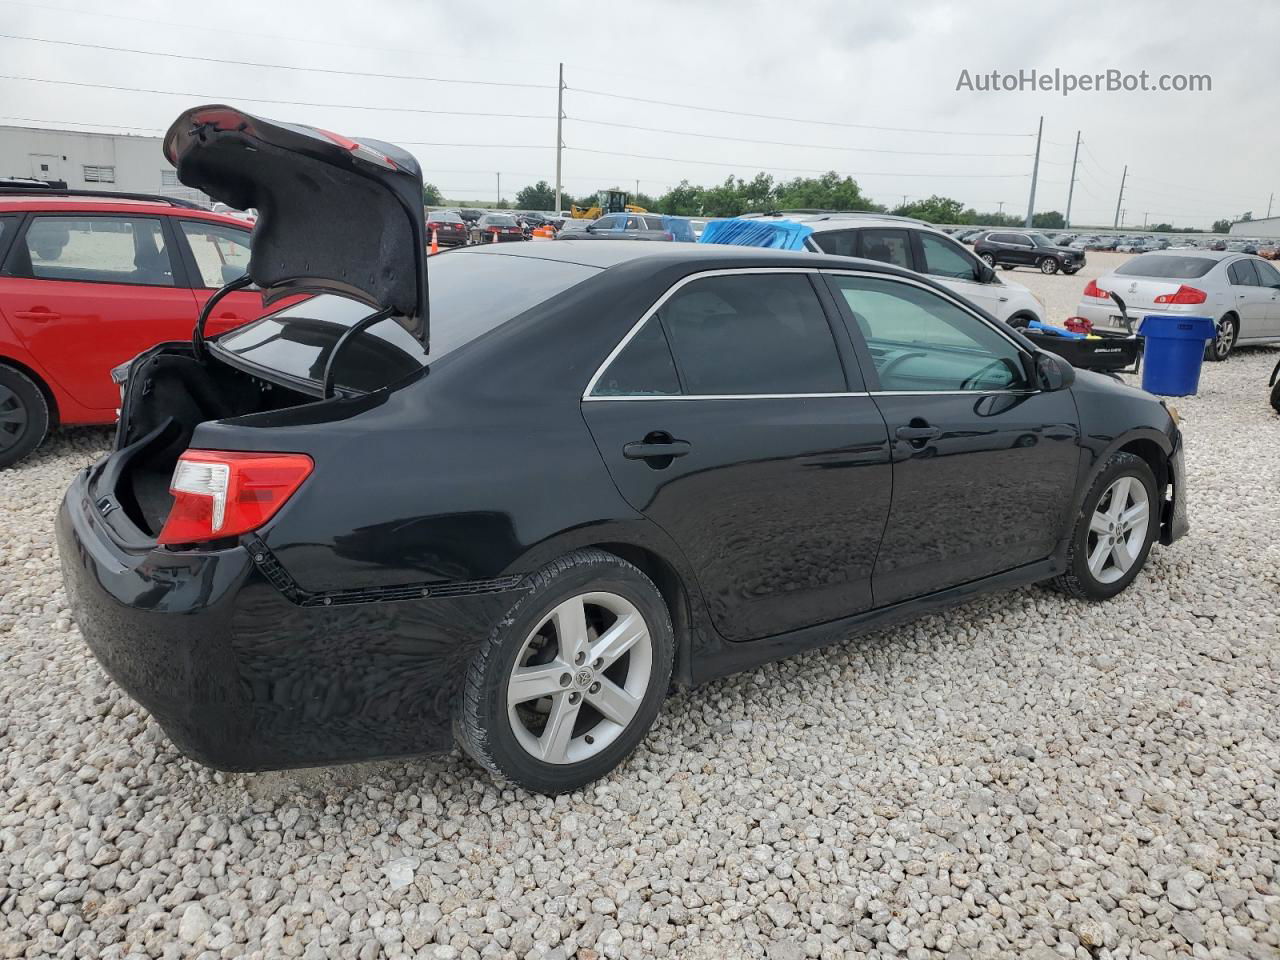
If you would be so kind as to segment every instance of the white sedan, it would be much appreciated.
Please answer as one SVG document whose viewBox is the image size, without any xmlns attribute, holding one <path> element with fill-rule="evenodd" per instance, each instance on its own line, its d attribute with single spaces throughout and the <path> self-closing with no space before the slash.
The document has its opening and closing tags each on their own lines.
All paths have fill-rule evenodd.
<svg viewBox="0 0 1280 960">
<path fill-rule="evenodd" d="M 1280 273 L 1267 261 L 1255 256 L 1226 252 L 1169 250 L 1140 254 L 1086 285 L 1076 314 L 1090 320 L 1097 329 L 1131 333 L 1146 314 L 1201 316 L 1215 320 L 1217 336 L 1205 356 L 1212 360 L 1224 360 L 1236 345 L 1280 342 Z M 1127 326 L 1109 293 L 1114 293 L 1124 301 L 1129 320 Z"/>
</svg>

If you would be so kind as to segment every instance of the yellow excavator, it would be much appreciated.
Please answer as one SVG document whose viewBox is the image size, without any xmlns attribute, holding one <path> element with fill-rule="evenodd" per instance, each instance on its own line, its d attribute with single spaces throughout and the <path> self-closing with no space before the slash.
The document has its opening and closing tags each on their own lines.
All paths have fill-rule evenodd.
<svg viewBox="0 0 1280 960">
<path fill-rule="evenodd" d="M 629 195 L 622 191 L 610 190 L 598 192 L 595 205 L 586 208 L 571 204 L 571 216 L 575 219 L 588 219 L 595 220 L 606 214 L 627 212 L 632 213 L 647 213 L 646 209 L 638 205 L 629 203 Z"/>
</svg>

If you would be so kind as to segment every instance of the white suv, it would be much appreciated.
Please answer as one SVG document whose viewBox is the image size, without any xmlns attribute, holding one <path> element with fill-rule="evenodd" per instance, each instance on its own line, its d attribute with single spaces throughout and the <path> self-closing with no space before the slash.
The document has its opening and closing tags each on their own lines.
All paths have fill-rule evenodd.
<svg viewBox="0 0 1280 960">
<path fill-rule="evenodd" d="M 948 235 L 922 221 L 880 214 L 860 213 L 783 213 L 748 217 L 764 220 L 785 220 L 801 223 L 814 231 L 805 241 L 807 248 L 815 252 L 883 261 L 926 275 L 997 318 L 1014 326 L 1026 326 L 1030 320 L 1045 322 L 1044 304 L 1022 284 L 1000 277 L 968 249 Z"/>
</svg>

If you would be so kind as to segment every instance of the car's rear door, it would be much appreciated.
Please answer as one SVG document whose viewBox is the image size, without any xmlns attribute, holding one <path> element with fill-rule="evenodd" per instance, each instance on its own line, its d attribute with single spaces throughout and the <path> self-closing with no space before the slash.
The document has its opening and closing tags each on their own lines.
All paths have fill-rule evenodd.
<svg viewBox="0 0 1280 960">
<path fill-rule="evenodd" d="M 863 388 L 847 337 L 834 337 L 835 306 L 805 270 L 713 272 L 686 279 L 667 293 L 614 352 L 588 386 L 581 409 L 621 495 L 674 539 L 694 568 L 718 632 L 731 640 L 750 640 L 849 615 L 872 606 L 870 578 L 889 506 L 890 478 L 888 439 L 884 421 Z"/>
<path fill-rule="evenodd" d="M 89 419 L 111 421 L 120 396 L 110 376 L 110 369 L 158 343 L 189 336 L 197 313 L 180 258 L 173 257 L 174 237 L 164 217 L 129 214 L 36 213 L 30 216 L 11 248 L 4 264 L 5 280 L 0 285 L 0 306 L 19 338 L 61 388 L 82 407 L 94 412 Z"/>
<path fill-rule="evenodd" d="M 872 578 L 875 604 L 883 605 L 934 592 L 1047 558 L 1065 533 L 1079 462 L 1077 412 L 1070 391 L 1041 392 L 1030 386 L 1022 349 L 997 327 L 949 298 L 913 280 L 854 273 L 826 274 L 862 361 L 869 389 L 888 426 L 893 446 L 893 494 L 891 512 Z"/>
<path fill-rule="evenodd" d="M 174 218 L 178 235 L 178 246 L 184 259 L 191 282 L 192 294 L 198 311 L 217 289 L 247 272 L 251 247 L 251 229 L 198 219 Z M 264 308 L 260 292 L 255 287 L 228 294 L 218 302 L 207 323 L 205 332 L 208 337 L 219 334 L 303 298 L 284 299 Z"/>
</svg>

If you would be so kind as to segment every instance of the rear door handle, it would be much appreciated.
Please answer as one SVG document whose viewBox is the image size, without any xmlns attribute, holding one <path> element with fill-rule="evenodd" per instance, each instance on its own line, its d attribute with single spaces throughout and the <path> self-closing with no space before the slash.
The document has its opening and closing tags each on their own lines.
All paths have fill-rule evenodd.
<svg viewBox="0 0 1280 960">
<path fill-rule="evenodd" d="M 904 426 L 897 428 L 896 433 L 897 439 L 913 442 L 918 442 L 936 438 L 942 433 L 938 427 L 928 426 Z"/>
<path fill-rule="evenodd" d="M 37 322 L 45 322 L 51 320 L 61 319 L 61 314 L 45 310 L 34 310 L 32 311 L 15 311 L 14 316 L 20 319 L 29 320 Z"/>
<path fill-rule="evenodd" d="M 686 455 L 690 452 L 692 446 L 689 442 L 681 440 L 672 440 L 664 442 L 629 442 L 623 446 L 623 456 L 628 459 L 639 460 L 668 457 L 678 457 Z"/>
</svg>

